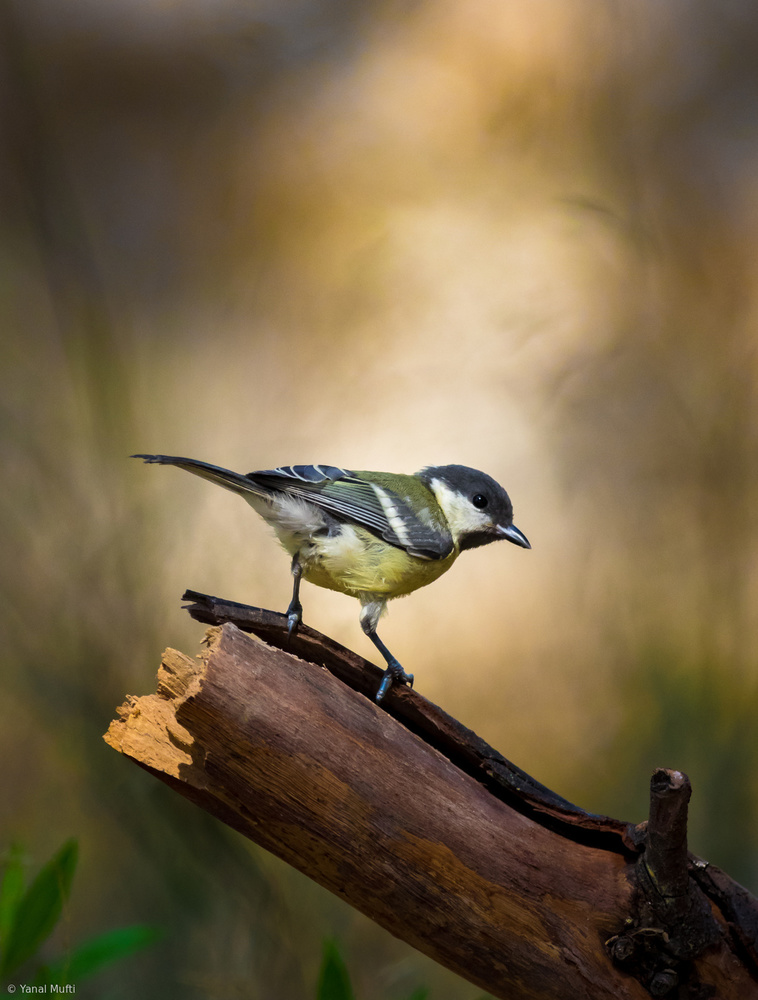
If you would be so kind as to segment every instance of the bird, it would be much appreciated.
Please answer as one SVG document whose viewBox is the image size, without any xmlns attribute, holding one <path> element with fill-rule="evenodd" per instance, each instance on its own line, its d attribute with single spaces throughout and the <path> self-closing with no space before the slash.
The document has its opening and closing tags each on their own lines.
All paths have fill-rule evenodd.
<svg viewBox="0 0 758 1000">
<path fill-rule="evenodd" d="M 295 465 L 241 474 L 199 460 L 173 456 L 140 454 L 131 456 L 147 463 L 175 466 L 240 495 L 272 527 L 282 546 L 290 554 L 294 589 L 286 614 L 289 637 L 293 635 L 302 621 L 301 580 L 358 598 L 361 606 L 359 620 L 362 629 L 387 663 L 374 700 L 381 702 L 393 684 L 413 685 L 413 680 L 377 635 L 377 625 L 390 600 L 406 595 L 435 581 L 451 567 L 461 552 L 503 539 L 528 550 L 532 547 L 524 534 L 513 524 L 513 508 L 508 494 L 492 477 L 464 465 L 426 466 L 413 475 L 349 470 L 329 465 Z"/>
</svg>

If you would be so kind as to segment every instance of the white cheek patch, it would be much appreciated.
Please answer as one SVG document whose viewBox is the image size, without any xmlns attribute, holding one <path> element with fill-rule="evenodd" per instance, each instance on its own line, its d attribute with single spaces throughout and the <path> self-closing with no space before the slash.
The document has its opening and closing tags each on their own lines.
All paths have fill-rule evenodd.
<svg viewBox="0 0 758 1000">
<path fill-rule="evenodd" d="M 432 479 L 430 486 L 447 520 L 456 544 L 464 535 L 491 527 L 492 523 L 491 519 L 485 512 L 474 507 L 468 498 L 452 489 L 440 479 Z"/>
</svg>

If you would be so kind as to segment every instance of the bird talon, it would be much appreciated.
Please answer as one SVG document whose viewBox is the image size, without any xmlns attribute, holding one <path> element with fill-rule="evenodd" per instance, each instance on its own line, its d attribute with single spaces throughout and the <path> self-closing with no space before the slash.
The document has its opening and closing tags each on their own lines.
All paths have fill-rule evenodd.
<svg viewBox="0 0 758 1000">
<path fill-rule="evenodd" d="M 291 639 L 296 632 L 302 621 L 302 607 L 299 603 L 293 606 L 292 603 L 286 612 L 287 622 L 287 627 L 288 639 Z"/>
<path fill-rule="evenodd" d="M 384 674 L 375 698 L 376 703 L 380 703 L 391 686 L 393 679 L 393 675 L 388 669 Z"/>
<path fill-rule="evenodd" d="M 405 672 L 399 663 L 395 661 L 388 666 L 383 675 L 379 688 L 375 697 L 375 702 L 380 703 L 393 684 L 405 684 L 412 688 L 413 686 L 414 676 Z"/>
</svg>

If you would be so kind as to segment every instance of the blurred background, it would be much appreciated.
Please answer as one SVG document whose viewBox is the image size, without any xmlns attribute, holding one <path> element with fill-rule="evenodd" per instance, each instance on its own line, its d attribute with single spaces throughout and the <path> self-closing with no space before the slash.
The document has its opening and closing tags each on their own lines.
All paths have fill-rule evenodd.
<svg viewBox="0 0 758 1000">
<path fill-rule="evenodd" d="M 288 558 L 240 499 L 173 468 L 147 467 L 127 457 L 136 451 L 188 455 L 241 471 L 299 462 L 412 472 L 424 465 L 458 462 L 483 469 L 506 486 L 533 551 L 497 545 L 470 552 L 434 586 L 392 606 L 381 635 L 416 678 L 417 687 L 538 779 L 585 808 L 635 822 L 646 818 L 649 774 L 658 765 L 684 769 L 693 782 L 689 847 L 758 891 L 758 521 L 756 342 L 758 324 L 758 8 L 748 0 L 469 2 L 465 0 L 110 0 L 0 0 L 0 291 L 2 415 L 2 647 L 0 851 L 21 840 L 35 870 L 69 835 L 80 838 L 81 867 L 56 945 L 136 920 L 164 927 L 163 942 L 78 990 L 84 998 L 311 998 L 324 936 L 339 939 L 360 1000 L 401 1000 L 425 984 L 432 1000 L 472 1000 L 481 993 L 386 934 L 303 877 L 225 829 L 109 749 L 100 738 L 126 694 L 149 694 L 164 646 L 196 654 L 204 631 L 179 608 L 185 587 L 283 611 L 291 595 Z M 305 621 L 372 659 L 374 651 L 358 627 L 356 601 L 305 586 Z"/>
</svg>

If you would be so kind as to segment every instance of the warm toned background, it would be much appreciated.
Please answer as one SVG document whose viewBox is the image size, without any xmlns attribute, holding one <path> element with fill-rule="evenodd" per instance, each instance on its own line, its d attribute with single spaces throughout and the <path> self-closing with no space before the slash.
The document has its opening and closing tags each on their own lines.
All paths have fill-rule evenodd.
<svg viewBox="0 0 758 1000">
<path fill-rule="evenodd" d="M 2 646 L 0 850 L 19 838 L 37 865 L 69 835 L 80 837 L 82 857 L 65 931 L 71 938 L 136 920 L 166 927 L 164 943 L 78 993 L 110 1000 L 312 997 L 322 937 L 339 937 L 361 1000 L 400 1000 L 425 982 L 433 1000 L 471 1000 L 477 993 L 179 799 L 105 746 L 100 737 L 125 694 L 150 692 L 163 646 L 196 652 L 203 631 L 179 607 L 185 586 L 281 610 L 289 599 L 288 559 L 238 498 L 178 471 L 131 462 L 132 451 L 190 455 L 241 471 L 309 461 L 410 472 L 430 463 L 460 462 L 484 469 L 505 484 L 533 551 L 498 545 L 468 553 L 441 582 L 393 606 L 382 635 L 427 694 L 543 782 L 587 808 L 637 821 L 645 817 L 647 780 L 655 764 L 683 768 L 694 781 L 690 847 L 758 890 L 757 472 L 758 8 L 748 0 L 534 0 L 431 0 L 371 2 L 244 0 L 1 0 L 2 102 L 0 259 L 2 352 Z M 348 598 L 304 587 L 305 621 L 371 656 Z"/>
</svg>

